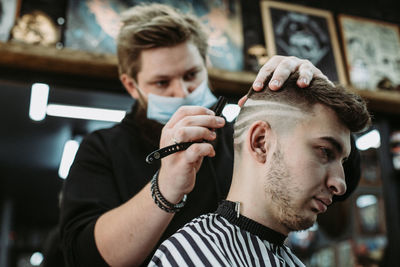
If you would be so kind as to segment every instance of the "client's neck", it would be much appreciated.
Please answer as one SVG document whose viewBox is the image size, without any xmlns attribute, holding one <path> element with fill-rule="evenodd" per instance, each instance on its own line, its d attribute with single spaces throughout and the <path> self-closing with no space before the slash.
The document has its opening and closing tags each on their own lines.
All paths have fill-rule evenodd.
<svg viewBox="0 0 400 267">
<path fill-rule="evenodd" d="M 270 207 L 274 205 L 271 201 L 266 192 L 265 184 L 263 182 L 264 177 L 261 173 L 257 173 L 257 168 L 254 166 L 243 164 L 235 165 L 233 174 L 232 183 L 227 198 L 227 200 L 234 202 L 240 202 L 240 214 L 261 224 L 285 235 L 288 235 L 289 230 L 282 226 L 272 214 Z"/>
</svg>

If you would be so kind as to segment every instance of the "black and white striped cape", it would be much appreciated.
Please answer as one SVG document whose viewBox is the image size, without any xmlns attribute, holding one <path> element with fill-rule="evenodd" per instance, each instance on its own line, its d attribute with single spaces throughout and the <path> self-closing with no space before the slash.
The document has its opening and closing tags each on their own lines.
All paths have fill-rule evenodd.
<svg viewBox="0 0 400 267">
<path fill-rule="evenodd" d="M 148 266 L 236 266 L 240 267 L 249 266 L 305 266 L 291 251 L 288 247 L 283 244 L 286 236 L 272 230 L 246 217 L 240 215 L 238 219 L 235 209 L 235 202 L 223 201 L 219 206 L 216 212 L 198 217 L 190 222 L 169 238 L 162 243 L 152 258 Z"/>
</svg>

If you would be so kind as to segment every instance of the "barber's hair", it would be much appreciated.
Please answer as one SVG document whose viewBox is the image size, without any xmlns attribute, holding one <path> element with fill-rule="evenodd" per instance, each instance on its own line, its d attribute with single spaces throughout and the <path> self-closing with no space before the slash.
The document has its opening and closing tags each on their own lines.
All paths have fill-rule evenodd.
<svg viewBox="0 0 400 267">
<path fill-rule="evenodd" d="M 136 79 L 137 74 L 140 70 L 141 64 L 140 60 L 142 51 L 148 49 L 162 47 L 168 47 L 178 45 L 190 40 L 198 49 L 205 63 L 207 51 L 207 35 L 201 22 L 193 15 L 189 14 L 185 14 L 170 6 L 161 4 L 143 4 L 130 8 L 121 14 L 121 27 L 117 39 L 117 52 L 119 64 L 119 71 L 120 75 L 124 73 Z"/>
<path fill-rule="evenodd" d="M 358 132 L 366 128 L 370 124 L 371 119 L 364 100 L 360 96 L 348 91 L 343 87 L 339 85 L 334 85 L 322 78 L 314 78 L 308 87 L 302 88 L 298 87 L 297 80 L 300 74 L 297 72 L 292 74 L 284 84 L 280 90 L 272 92 L 267 86 L 272 76 L 271 74 L 265 82 L 266 86 L 262 91 L 255 92 L 252 88 L 248 93 L 248 99 L 242 108 L 237 118 L 234 129 L 235 150 L 239 152 L 243 140 L 243 136 L 249 126 L 257 120 L 270 121 L 271 117 L 275 117 L 275 124 L 270 127 L 280 128 L 285 127 L 295 120 L 300 118 L 295 117 L 300 113 L 291 111 L 301 111 L 306 114 L 311 112 L 314 105 L 318 103 L 330 108 L 335 112 L 339 120 L 352 132 Z"/>
</svg>

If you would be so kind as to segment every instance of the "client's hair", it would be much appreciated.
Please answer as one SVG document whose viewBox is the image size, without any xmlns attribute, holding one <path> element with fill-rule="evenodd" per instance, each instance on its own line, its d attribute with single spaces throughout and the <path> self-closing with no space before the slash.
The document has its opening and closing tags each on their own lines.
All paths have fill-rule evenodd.
<svg viewBox="0 0 400 267">
<path fill-rule="evenodd" d="M 251 124 L 258 120 L 268 121 L 270 123 L 274 121 L 271 127 L 280 128 L 290 126 L 293 119 L 300 119 L 298 110 L 307 113 L 311 112 L 314 105 L 318 103 L 330 108 L 334 111 L 341 122 L 352 132 L 357 132 L 362 130 L 370 124 L 371 119 L 364 100 L 359 96 L 346 90 L 344 87 L 332 84 L 326 80 L 321 78 L 316 78 L 312 80 L 309 86 L 305 88 L 301 88 L 297 86 L 298 72 L 292 74 L 284 84 L 280 90 L 273 92 L 267 86 L 261 91 L 257 92 L 251 89 L 248 93 L 248 99 L 242 108 L 237 118 L 234 129 L 235 152 L 239 152 L 243 139 L 241 138 Z M 267 85 L 272 75 L 264 82 Z"/>
</svg>

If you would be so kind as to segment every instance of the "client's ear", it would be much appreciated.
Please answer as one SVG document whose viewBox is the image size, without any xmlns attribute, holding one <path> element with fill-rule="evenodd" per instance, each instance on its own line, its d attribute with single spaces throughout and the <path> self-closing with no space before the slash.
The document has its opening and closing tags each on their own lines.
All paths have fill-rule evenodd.
<svg viewBox="0 0 400 267">
<path fill-rule="evenodd" d="M 248 132 L 247 139 L 247 148 L 249 152 L 257 162 L 261 163 L 265 163 L 267 157 L 268 143 L 268 138 L 271 133 L 271 128 L 269 123 L 262 121 L 258 121 L 253 123 L 250 128 Z"/>
</svg>

